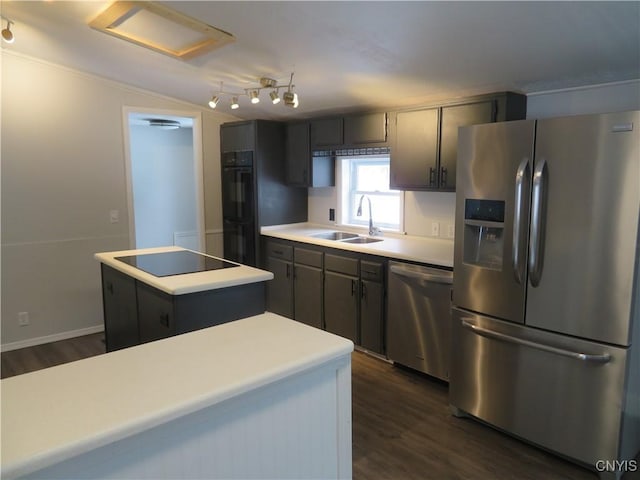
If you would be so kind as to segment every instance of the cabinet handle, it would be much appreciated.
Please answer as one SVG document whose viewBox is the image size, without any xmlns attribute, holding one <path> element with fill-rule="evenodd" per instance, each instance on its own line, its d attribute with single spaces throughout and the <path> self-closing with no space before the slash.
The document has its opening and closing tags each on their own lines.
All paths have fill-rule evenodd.
<svg viewBox="0 0 640 480">
<path fill-rule="evenodd" d="M 435 169 L 432 167 L 430 167 L 429 170 L 429 178 L 430 186 L 435 186 Z"/>
<path fill-rule="evenodd" d="M 160 316 L 160 324 L 166 327 L 169 327 L 169 314 L 167 313 L 162 313 Z"/>
<path fill-rule="evenodd" d="M 367 294 L 366 293 L 366 285 L 363 283 L 361 283 L 361 299 L 366 299 Z"/>
<path fill-rule="evenodd" d="M 355 296 L 356 292 L 357 286 L 356 280 L 352 280 L 352 287 L 351 292 L 352 296 Z"/>
<path fill-rule="evenodd" d="M 286 278 L 290 278 L 291 274 L 290 264 L 287 263 L 286 266 Z"/>
<path fill-rule="evenodd" d="M 113 284 L 110 282 L 108 282 L 106 287 L 107 291 L 111 294 L 115 293 L 114 292 Z"/>
<path fill-rule="evenodd" d="M 446 186 L 447 182 L 447 169 L 446 167 L 442 167 L 441 170 L 441 182 L 440 180 L 441 186 Z"/>
<path fill-rule="evenodd" d="M 278 250 L 274 249 L 273 252 L 274 254 L 279 255 L 283 255 L 283 250 Z"/>
<path fill-rule="evenodd" d="M 306 169 L 304 169 L 303 172 L 303 181 L 305 184 L 308 180 L 308 173 Z"/>
</svg>

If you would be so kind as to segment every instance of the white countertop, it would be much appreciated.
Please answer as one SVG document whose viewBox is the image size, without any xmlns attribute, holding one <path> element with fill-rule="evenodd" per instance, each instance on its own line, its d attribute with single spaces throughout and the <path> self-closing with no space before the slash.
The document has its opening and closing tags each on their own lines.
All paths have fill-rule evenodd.
<svg viewBox="0 0 640 480">
<path fill-rule="evenodd" d="M 2 402 L 1 448 L 2 478 L 21 476 L 156 426 L 346 355 L 353 351 L 353 342 L 343 338 L 271 313 L 266 313 L 252 317 L 38 371 L 1 380 Z"/>
<path fill-rule="evenodd" d="M 312 235 L 334 231 L 350 231 L 354 233 L 358 231 L 339 227 L 335 228 L 307 223 L 300 223 L 280 226 L 262 227 L 261 234 L 267 236 L 339 249 L 359 252 L 402 260 L 406 260 L 424 263 L 436 266 L 453 268 L 453 256 L 454 244 L 453 240 L 402 235 L 384 233 L 380 238 L 384 241 L 366 244 L 351 244 L 340 241 L 313 238 Z"/>
<path fill-rule="evenodd" d="M 142 249 L 97 253 L 93 256 L 101 262 L 132 277 L 171 295 L 178 295 L 265 281 L 273 279 L 273 274 L 267 271 L 244 265 L 238 267 L 161 277 L 150 274 L 116 259 L 114 257 L 188 250 L 180 247 L 171 246 Z M 235 263 L 228 260 L 224 260 L 231 263 Z M 195 252 L 204 255 L 200 252 Z"/>
</svg>

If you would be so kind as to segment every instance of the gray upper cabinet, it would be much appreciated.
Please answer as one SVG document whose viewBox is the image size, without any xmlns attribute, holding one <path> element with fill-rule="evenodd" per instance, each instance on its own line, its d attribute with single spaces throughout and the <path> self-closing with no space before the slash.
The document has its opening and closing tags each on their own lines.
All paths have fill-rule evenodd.
<svg viewBox="0 0 640 480">
<path fill-rule="evenodd" d="M 387 140 L 387 113 L 367 113 L 365 114 L 352 115 L 344 117 L 344 144 L 347 146 L 366 146 L 374 144 L 385 144 Z"/>
<path fill-rule="evenodd" d="M 483 102 L 445 107 L 441 109 L 440 140 L 440 149 L 438 179 L 438 188 L 446 190 L 455 190 L 457 154 L 457 136 L 459 127 L 477 124 L 488 123 L 495 121 L 495 101 L 492 100 Z"/>
<path fill-rule="evenodd" d="M 287 184 L 292 185 L 307 186 L 309 181 L 309 172 L 311 153 L 309 140 L 309 122 L 298 122 L 294 123 L 290 123 L 286 125 L 286 148 L 285 152 L 287 173 Z"/>
<path fill-rule="evenodd" d="M 287 184 L 292 186 L 309 187 L 326 187 L 335 185 L 335 159 L 330 155 L 315 156 L 311 154 L 310 139 L 310 126 L 309 122 L 294 122 L 286 124 L 286 147 L 285 154 L 286 158 Z"/>
<path fill-rule="evenodd" d="M 457 152 L 457 136 L 459 127 L 490 122 L 523 119 L 526 115 L 526 96 L 508 92 L 470 98 L 466 103 L 454 104 L 420 110 L 396 112 L 394 125 L 395 130 L 391 152 L 391 166 L 390 187 L 402 190 L 422 190 L 455 191 Z"/>
<path fill-rule="evenodd" d="M 343 129 L 343 117 L 333 117 L 329 118 L 314 119 L 310 121 L 311 150 L 323 149 L 333 147 L 339 147 L 344 144 Z"/>
<path fill-rule="evenodd" d="M 394 145 L 391 151 L 390 174 L 390 188 L 406 190 L 419 190 L 437 187 L 437 168 L 439 108 L 421 110 L 396 113 L 396 136 Z"/>
<path fill-rule="evenodd" d="M 221 141 L 221 153 L 229 152 L 253 150 L 255 145 L 255 125 L 251 122 L 239 122 L 237 123 L 227 124 L 222 128 L 220 129 Z"/>
</svg>

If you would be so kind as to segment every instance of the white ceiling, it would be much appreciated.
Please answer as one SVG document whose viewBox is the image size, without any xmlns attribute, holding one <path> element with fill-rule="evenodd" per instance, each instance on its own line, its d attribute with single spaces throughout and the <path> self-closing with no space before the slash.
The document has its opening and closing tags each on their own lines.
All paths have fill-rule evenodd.
<svg viewBox="0 0 640 480">
<path fill-rule="evenodd" d="M 456 97 L 507 90 L 529 93 L 640 78 L 640 2 L 453 2 L 345 1 L 317 2 L 175 1 L 162 3 L 234 35 L 236 42 L 191 61 L 178 60 L 90 29 L 86 23 L 112 2 L 96 1 L 1 1 L 1 14 L 14 22 L 15 43 L 2 47 L 204 106 L 223 80 L 225 90 L 241 91 L 258 85 L 259 77 L 268 76 L 287 84 L 290 72 L 295 71 L 294 81 L 301 105 L 295 110 L 281 104 L 273 106 L 263 91 L 261 104 L 251 105 L 247 97 L 241 98 L 241 109 L 230 112 L 227 98 L 217 107 L 242 118 L 302 118 L 339 111 L 408 106 L 451 99 Z"/>
</svg>

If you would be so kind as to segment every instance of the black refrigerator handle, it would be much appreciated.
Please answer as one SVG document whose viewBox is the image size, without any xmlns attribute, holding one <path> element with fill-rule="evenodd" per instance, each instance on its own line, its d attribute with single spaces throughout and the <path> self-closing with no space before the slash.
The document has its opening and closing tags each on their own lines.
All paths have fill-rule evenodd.
<svg viewBox="0 0 640 480">
<path fill-rule="evenodd" d="M 539 286 L 543 268 L 544 244 L 544 223 L 546 219 L 546 200 L 547 194 L 548 172 L 546 160 L 542 158 L 536 162 L 533 175 L 532 200 L 531 229 L 529 252 L 529 280 L 532 286 L 535 287 Z"/>
</svg>

